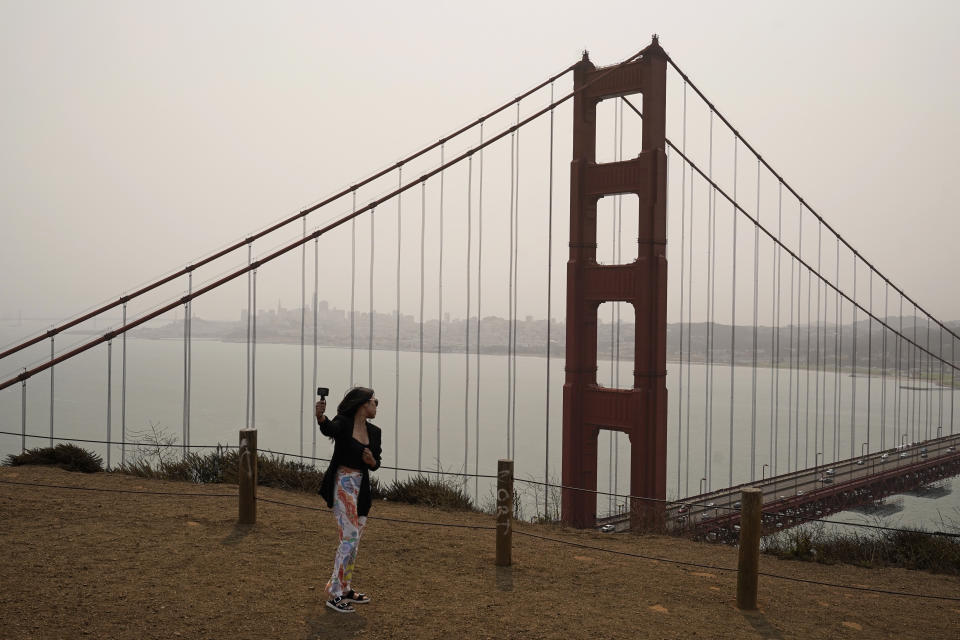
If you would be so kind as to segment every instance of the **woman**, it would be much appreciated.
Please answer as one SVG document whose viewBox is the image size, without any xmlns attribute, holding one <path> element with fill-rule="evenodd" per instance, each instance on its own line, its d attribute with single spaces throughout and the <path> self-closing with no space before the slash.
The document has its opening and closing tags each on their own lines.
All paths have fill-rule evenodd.
<svg viewBox="0 0 960 640">
<path fill-rule="evenodd" d="M 369 471 L 379 469 L 381 457 L 381 429 L 366 420 L 376 417 L 378 402 L 371 388 L 355 387 L 347 392 L 337 408 L 337 416 L 331 420 L 325 417 L 326 401 L 324 397 L 316 403 L 316 416 L 321 432 L 335 443 L 333 456 L 324 476 L 320 491 L 328 506 L 333 508 L 339 531 L 339 545 L 336 552 L 332 576 L 325 587 L 330 599 L 326 602 L 327 606 L 340 613 L 355 612 L 351 603 L 362 604 L 371 602 L 368 596 L 353 590 L 351 583 L 359 541 L 364 529 L 371 504 Z"/>
</svg>

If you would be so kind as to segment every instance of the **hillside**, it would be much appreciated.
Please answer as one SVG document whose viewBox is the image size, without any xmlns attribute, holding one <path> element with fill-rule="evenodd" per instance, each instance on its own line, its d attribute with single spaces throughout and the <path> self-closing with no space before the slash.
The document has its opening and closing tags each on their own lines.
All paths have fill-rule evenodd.
<svg viewBox="0 0 960 640">
<path fill-rule="evenodd" d="M 3 551 L 0 637 L 11 639 L 77 637 L 116 638 L 349 638 L 959 638 L 960 602 L 899 596 L 761 577 L 759 613 L 745 614 L 734 607 L 735 573 L 624 556 L 514 534 L 513 568 L 495 568 L 493 531 L 403 523 L 394 520 L 491 526 L 491 516 L 377 502 L 359 553 L 356 587 L 370 594 L 374 602 L 351 615 L 336 614 L 323 606 L 322 590 L 330 570 L 337 535 L 331 515 L 316 496 L 259 487 L 259 497 L 307 506 L 309 510 L 260 501 L 257 524 L 247 529 L 236 526 L 235 485 L 198 486 L 103 473 L 87 475 L 43 467 L 0 468 L 0 547 Z M 960 598 L 959 579 L 899 569 L 871 569 L 803 563 L 762 557 L 761 571 L 805 580 Z M 517 529 L 571 543 L 704 565 L 735 567 L 736 549 L 655 536 L 610 535 L 523 524 Z M 123 493 L 26 486 L 9 482 L 140 492 L 146 491 L 202 494 L 206 498 Z"/>
</svg>

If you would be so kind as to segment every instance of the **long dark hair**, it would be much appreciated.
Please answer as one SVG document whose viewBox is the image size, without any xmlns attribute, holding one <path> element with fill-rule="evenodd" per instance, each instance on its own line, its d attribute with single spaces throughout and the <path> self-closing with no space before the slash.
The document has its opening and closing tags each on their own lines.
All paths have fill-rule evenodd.
<svg viewBox="0 0 960 640">
<path fill-rule="evenodd" d="M 338 405 L 337 410 L 338 415 L 342 415 L 349 418 L 353 418 L 359 408 L 370 400 L 374 395 L 374 390 L 369 388 L 357 386 L 348 390 Z"/>
</svg>

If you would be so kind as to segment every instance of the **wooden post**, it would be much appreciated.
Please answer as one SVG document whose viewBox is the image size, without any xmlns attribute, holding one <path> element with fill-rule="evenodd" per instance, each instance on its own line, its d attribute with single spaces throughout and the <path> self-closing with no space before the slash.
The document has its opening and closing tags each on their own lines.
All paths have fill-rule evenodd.
<svg viewBox="0 0 960 640">
<path fill-rule="evenodd" d="M 513 504 L 513 461 L 500 459 L 498 463 L 498 471 L 496 525 L 496 566 L 512 566 L 512 526 Z"/>
<path fill-rule="evenodd" d="M 240 445 L 238 463 L 239 504 L 239 524 L 254 524 L 256 520 L 256 490 L 258 474 L 257 463 L 257 432 L 254 428 L 250 430 L 240 430 Z"/>
<path fill-rule="evenodd" d="M 759 544 L 761 528 L 762 498 L 762 490 L 757 488 L 744 488 L 741 494 L 740 540 L 739 547 L 737 586 L 737 605 L 740 609 L 749 610 L 755 610 L 757 606 L 759 555 Z"/>
</svg>

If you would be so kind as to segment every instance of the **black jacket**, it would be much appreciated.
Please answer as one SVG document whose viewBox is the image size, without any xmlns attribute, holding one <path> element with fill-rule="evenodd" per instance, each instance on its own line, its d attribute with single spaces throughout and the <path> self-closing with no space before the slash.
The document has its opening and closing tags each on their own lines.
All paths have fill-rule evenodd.
<svg viewBox="0 0 960 640">
<path fill-rule="evenodd" d="M 353 417 L 339 414 L 331 420 L 325 420 L 318 425 L 323 434 L 334 439 L 334 450 L 332 458 L 323 478 L 319 493 L 324 499 L 328 507 L 333 507 L 337 468 L 345 464 L 345 460 L 356 458 L 354 449 L 357 445 L 353 438 Z M 362 466 L 362 481 L 357 504 L 358 516 L 368 516 L 372 500 L 370 488 L 369 471 L 380 468 L 382 450 L 381 441 L 381 429 L 367 421 L 367 428 L 369 439 L 369 448 L 377 462 L 375 467 Z"/>
</svg>

